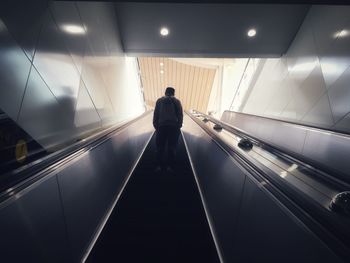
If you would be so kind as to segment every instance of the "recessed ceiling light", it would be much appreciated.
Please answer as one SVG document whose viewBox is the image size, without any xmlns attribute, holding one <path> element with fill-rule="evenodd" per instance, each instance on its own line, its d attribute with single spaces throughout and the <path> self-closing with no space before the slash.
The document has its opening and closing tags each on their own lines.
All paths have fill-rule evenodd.
<svg viewBox="0 0 350 263">
<path fill-rule="evenodd" d="M 161 68 L 164 64 L 163 62 L 160 62 L 160 63 Z"/>
<path fill-rule="evenodd" d="M 164 74 L 164 70 L 161 70 L 160 73 L 163 74 Z"/>
<path fill-rule="evenodd" d="M 255 36 L 257 32 L 256 33 L 256 29 L 252 28 L 248 30 L 247 35 L 250 37 L 254 37 Z"/>
<path fill-rule="evenodd" d="M 339 31 L 335 33 L 334 38 L 342 38 L 346 37 L 350 35 L 350 31 L 345 29 L 340 31 Z"/>
<path fill-rule="evenodd" d="M 61 26 L 62 30 L 70 34 L 85 34 L 85 31 L 83 27 L 76 25 L 70 24 L 66 24 Z"/>
<path fill-rule="evenodd" d="M 169 33 L 169 29 L 165 27 L 162 27 L 160 30 L 160 34 L 163 36 L 167 36 Z"/>
</svg>

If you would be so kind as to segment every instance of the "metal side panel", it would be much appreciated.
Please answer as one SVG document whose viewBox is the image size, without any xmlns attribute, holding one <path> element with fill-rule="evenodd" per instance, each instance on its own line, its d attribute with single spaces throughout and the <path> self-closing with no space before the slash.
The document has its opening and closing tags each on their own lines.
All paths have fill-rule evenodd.
<svg viewBox="0 0 350 263">
<path fill-rule="evenodd" d="M 235 256 L 233 262 L 277 262 L 291 263 L 300 262 L 310 263 L 315 262 L 331 262 L 333 263 L 342 262 L 323 242 L 307 229 L 303 223 L 301 222 L 267 192 L 263 190 L 263 186 L 247 176 L 244 189 L 238 226 L 235 236 L 235 248 L 233 252 Z"/>
<path fill-rule="evenodd" d="M 42 182 L 38 182 L 29 189 L 14 196 L 1 205 L 0 210 L 0 262 L 71 262 L 70 258 L 69 243 L 67 237 L 57 181 L 55 174 Z"/>
<path fill-rule="evenodd" d="M 186 115 L 183 130 L 186 143 L 204 201 L 214 233 L 217 242 L 224 262 L 342 262 L 327 246 L 269 192 L 264 187 L 265 181 L 260 183 L 251 175 L 247 173 L 241 165 L 222 148 L 199 126 Z"/>
<path fill-rule="evenodd" d="M 241 195 L 245 178 L 244 174 L 238 167 L 231 157 L 226 154 L 202 129 L 187 116 L 184 119 L 183 135 L 185 139 L 199 186 L 203 196 L 202 197 L 209 214 L 209 219 L 224 262 L 234 262 L 233 244 L 235 239 L 236 223 L 237 222 Z"/>
<path fill-rule="evenodd" d="M 127 179 L 129 174 L 151 135 L 153 130 L 151 121 L 149 116 L 131 125 L 117 134 L 109 140 L 92 150 L 60 172 L 58 177 L 69 236 L 74 255 L 75 261 L 80 261 L 87 252 L 90 246 L 91 242 L 94 242 L 100 226 L 115 200 L 122 189 L 124 183 Z"/>
</svg>

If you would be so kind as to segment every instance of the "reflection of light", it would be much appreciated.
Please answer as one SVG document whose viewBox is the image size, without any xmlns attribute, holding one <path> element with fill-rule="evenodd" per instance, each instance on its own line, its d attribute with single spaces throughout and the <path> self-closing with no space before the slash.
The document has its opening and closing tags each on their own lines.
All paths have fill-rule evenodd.
<svg viewBox="0 0 350 263">
<path fill-rule="evenodd" d="M 334 32 L 333 38 L 338 38 L 338 37 L 342 38 L 346 37 L 350 35 L 350 31 L 348 30 L 344 30 L 346 29 L 339 31 L 338 30 L 335 34 Z"/>
<path fill-rule="evenodd" d="M 164 74 L 164 71 L 162 70 L 159 72 L 162 74 Z"/>
<path fill-rule="evenodd" d="M 288 69 L 292 72 L 296 72 L 294 73 L 301 72 L 307 72 L 312 70 L 316 65 L 316 61 L 311 61 L 313 62 L 307 62 L 298 64 L 293 67 L 294 68 Z"/>
<path fill-rule="evenodd" d="M 168 28 L 164 27 L 162 28 L 161 28 L 160 33 L 162 36 L 166 36 L 170 33 L 169 32 Z"/>
<path fill-rule="evenodd" d="M 4 31 L 6 31 L 6 27 L 4 23 L 3 23 L 1 19 L 0 20 L 0 33 Z"/>
<path fill-rule="evenodd" d="M 297 164 L 293 164 L 286 170 L 290 172 L 291 172 L 298 168 L 298 165 Z"/>
<path fill-rule="evenodd" d="M 289 174 L 285 171 L 282 171 L 280 174 L 281 177 L 284 178 Z"/>
<path fill-rule="evenodd" d="M 160 62 L 160 63 L 161 68 L 164 64 L 163 62 Z"/>
<path fill-rule="evenodd" d="M 247 32 L 247 34 L 249 37 L 254 37 L 256 35 L 256 31 L 253 27 L 252 29 L 248 29 L 250 30 Z"/>
<path fill-rule="evenodd" d="M 61 25 L 62 30 L 70 34 L 85 34 L 85 31 L 83 27 L 76 25 L 71 24 Z"/>
</svg>

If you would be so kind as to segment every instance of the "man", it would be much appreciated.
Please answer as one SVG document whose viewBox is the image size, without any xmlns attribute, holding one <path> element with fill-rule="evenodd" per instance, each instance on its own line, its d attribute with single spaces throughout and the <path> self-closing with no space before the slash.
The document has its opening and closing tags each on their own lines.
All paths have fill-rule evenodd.
<svg viewBox="0 0 350 263">
<path fill-rule="evenodd" d="M 167 87 L 165 91 L 165 95 L 157 100 L 154 112 L 153 121 L 153 125 L 156 130 L 156 137 L 157 157 L 160 167 L 157 168 L 157 170 L 164 169 L 166 165 L 168 171 L 170 171 L 175 159 L 176 147 L 183 121 L 183 112 L 181 102 L 175 97 L 175 89 L 171 87 Z M 166 144 L 168 148 L 168 155 L 166 159 L 165 152 Z"/>
</svg>

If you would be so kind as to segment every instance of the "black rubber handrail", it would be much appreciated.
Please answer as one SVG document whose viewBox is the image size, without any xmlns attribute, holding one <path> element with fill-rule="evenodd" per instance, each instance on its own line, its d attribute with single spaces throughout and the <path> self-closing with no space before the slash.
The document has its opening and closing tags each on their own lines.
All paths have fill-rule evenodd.
<svg viewBox="0 0 350 263">
<path fill-rule="evenodd" d="M 114 134 L 122 130 L 133 123 L 143 118 L 153 111 L 148 111 L 137 117 L 115 125 L 108 128 L 98 133 L 96 133 L 84 139 L 80 140 L 69 146 L 61 150 L 55 152 L 21 167 L 2 175 L 1 177 L 5 177 L 5 180 L 0 181 L 0 203 L 33 184 L 44 177 L 68 162 L 84 153 L 93 149 L 108 139 Z"/>
</svg>

